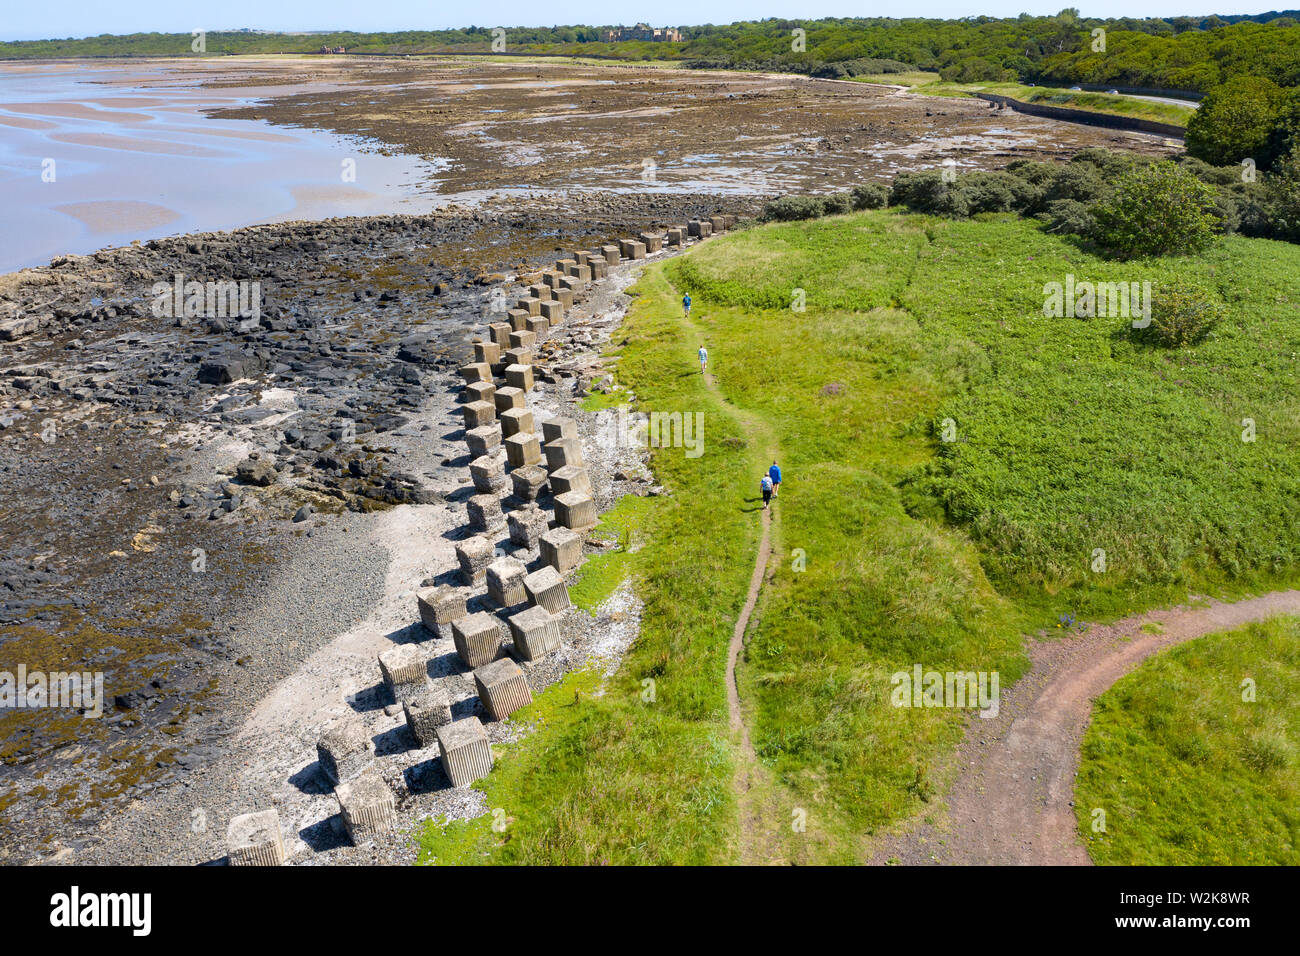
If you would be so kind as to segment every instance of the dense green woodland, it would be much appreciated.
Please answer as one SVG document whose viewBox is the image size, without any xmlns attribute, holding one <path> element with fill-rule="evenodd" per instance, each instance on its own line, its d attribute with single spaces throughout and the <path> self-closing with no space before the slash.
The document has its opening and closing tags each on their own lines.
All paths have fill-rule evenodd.
<svg viewBox="0 0 1300 956">
<path fill-rule="evenodd" d="M 1016 79 L 1034 82 L 1116 85 L 1207 92 L 1233 76 L 1252 75 L 1267 78 L 1283 86 L 1300 86 L 1300 11 L 1221 17 L 1157 19 L 1089 19 L 1070 8 L 1052 17 L 946 19 L 869 19 L 777 20 L 683 27 L 683 43 L 601 42 L 602 27 L 506 28 L 507 52 L 596 56 L 623 59 L 683 59 L 695 66 L 778 69 L 832 76 L 910 68 L 939 71 L 945 79 L 961 82 Z M 491 52 L 492 27 L 471 27 L 460 30 L 384 33 L 278 34 L 245 31 L 207 33 L 207 54 L 312 53 L 324 46 L 344 46 L 349 53 L 390 54 Z M 0 57 L 123 56 L 187 55 L 193 39 L 187 34 L 136 34 L 119 36 L 0 43 Z M 791 32 L 798 28 L 807 31 L 803 51 L 795 51 Z M 1106 30 L 1105 52 L 1094 51 L 1096 28 Z"/>
</svg>

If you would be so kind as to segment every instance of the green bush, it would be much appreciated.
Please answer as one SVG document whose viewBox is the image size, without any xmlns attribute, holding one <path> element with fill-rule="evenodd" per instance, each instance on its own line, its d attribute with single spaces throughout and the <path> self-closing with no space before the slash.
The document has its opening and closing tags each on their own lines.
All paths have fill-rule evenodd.
<svg viewBox="0 0 1300 956">
<path fill-rule="evenodd" d="M 1261 169 L 1270 169 L 1291 130 L 1286 130 L 1295 107 L 1296 93 L 1283 89 L 1269 79 L 1255 76 L 1239 76 L 1210 91 L 1188 122 L 1186 140 L 1188 153 L 1211 164 L 1222 166 L 1238 164 L 1244 159 L 1253 158 Z"/>
<path fill-rule="evenodd" d="M 901 173 L 895 178 L 890 195 L 890 204 L 905 206 L 911 210 L 956 218 L 967 218 L 970 214 L 970 207 L 967 195 L 955 183 L 944 182 L 942 173 L 937 170 L 925 170 L 913 173 Z"/>
<path fill-rule="evenodd" d="M 1150 327 L 1132 330 L 1136 337 L 1167 348 L 1184 348 L 1201 342 L 1223 317 L 1224 308 L 1211 293 L 1197 287 L 1161 288 L 1153 292 Z"/>
<path fill-rule="evenodd" d="M 822 197 L 806 196 L 783 196 L 766 204 L 759 217 L 760 222 L 779 221 L 793 221 L 819 218 L 825 214 L 825 202 Z"/>
<path fill-rule="evenodd" d="M 1277 164 L 1273 172 L 1268 177 L 1263 190 L 1264 202 L 1272 232 L 1276 237 L 1295 242 L 1300 242 L 1300 147 L 1299 145 Z"/>
<path fill-rule="evenodd" d="M 880 184 L 872 183 L 866 183 L 854 187 L 851 193 L 854 210 L 859 210 L 883 208 L 887 205 L 889 198 L 889 190 Z"/>
<path fill-rule="evenodd" d="M 1169 161 L 1161 161 L 1131 171 L 1120 178 L 1112 196 L 1094 203 L 1091 210 L 1096 222 L 1094 237 L 1103 248 L 1125 256 L 1166 255 L 1199 251 L 1209 246 L 1220 229 L 1220 220 L 1215 211 L 1215 190 Z"/>
<path fill-rule="evenodd" d="M 1046 209 L 1035 217 L 1045 224 L 1046 230 L 1051 233 L 1090 236 L 1095 227 L 1095 220 L 1087 204 L 1071 199 L 1064 199 L 1049 203 Z"/>
</svg>

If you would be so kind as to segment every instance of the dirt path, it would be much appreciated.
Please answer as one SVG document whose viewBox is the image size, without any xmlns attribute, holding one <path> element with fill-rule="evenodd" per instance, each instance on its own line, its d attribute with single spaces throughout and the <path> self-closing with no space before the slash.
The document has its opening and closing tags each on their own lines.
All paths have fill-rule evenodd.
<svg viewBox="0 0 1300 956">
<path fill-rule="evenodd" d="M 734 781 L 740 824 L 739 860 L 743 865 L 752 865 L 774 862 L 779 854 L 770 835 L 770 821 L 764 822 L 773 812 L 770 806 L 771 782 L 757 759 L 742 711 L 736 670 L 752 615 L 757 604 L 771 554 L 771 508 L 761 509 L 762 534 L 744 605 L 736 621 L 729 645 L 725 677 L 730 727 L 740 744 L 740 756 Z M 705 371 L 702 377 L 709 391 L 728 407 L 753 439 L 767 443 L 766 455 L 775 457 L 775 442 L 767 426 L 730 402 L 719 388 L 712 372 Z M 690 318 L 685 317 L 683 323 L 690 333 L 690 342 L 704 342 L 705 338 Z"/>
<path fill-rule="evenodd" d="M 1077 835 L 1073 798 L 1082 738 L 1090 719 L 1093 700 L 1152 654 L 1195 638 L 1283 614 L 1300 614 L 1300 591 L 1289 590 L 1229 604 L 1212 602 L 1207 606 L 1183 606 L 1127 618 L 1107 626 L 1092 626 L 1078 637 L 1038 642 L 1030 646 L 1031 671 L 1011 689 L 1002 691 L 999 716 L 992 719 L 973 719 L 958 754 L 959 773 L 947 797 L 948 821 L 885 839 L 872 856 L 875 863 L 1003 865 L 1090 865 L 1088 854 Z M 1160 634 L 1142 632 L 1141 625 L 1156 621 L 1164 627 Z"/>
</svg>

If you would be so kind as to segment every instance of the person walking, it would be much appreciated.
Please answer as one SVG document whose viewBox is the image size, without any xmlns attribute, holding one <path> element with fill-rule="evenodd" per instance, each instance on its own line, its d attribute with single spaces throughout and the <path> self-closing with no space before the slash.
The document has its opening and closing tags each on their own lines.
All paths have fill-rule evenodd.
<svg viewBox="0 0 1300 956">
<path fill-rule="evenodd" d="M 782 479 L 781 475 L 781 471 L 776 461 L 774 460 L 768 472 L 770 478 L 773 486 L 773 497 L 779 497 L 779 487 Z"/>
<path fill-rule="evenodd" d="M 684 310 L 684 317 L 689 320 L 692 301 L 689 293 L 686 293 L 683 298 L 682 302 Z"/>
<path fill-rule="evenodd" d="M 760 483 L 760 487 L 762 494 L 764 505 L 763 503 L 764 510 L 768 508 L 772 496 L 773 486 L 772 480 L 768 474 L 764 474 L 761 479 Z"/>
<path fill-rule="evenodd" d="M 698 352 L 698 356 L 701 366 L 701 371 L 703 375 L 707 369 L 708 356 L 707 349 L 702 345 L 701 345 Z"/>
</svg>

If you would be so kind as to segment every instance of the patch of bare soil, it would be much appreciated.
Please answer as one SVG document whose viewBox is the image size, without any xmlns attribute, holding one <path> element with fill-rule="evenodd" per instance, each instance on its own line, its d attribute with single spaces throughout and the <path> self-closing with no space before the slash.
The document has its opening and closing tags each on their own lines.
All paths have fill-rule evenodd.
<svg viewBox="0 0 1300 956">
<path fill-rule="evenodd" d="M 1089 865 L 1088 855 L 1076 832 L 1074 793 L 1082 738 L 1090 720 L 1093 700 L 1152 654 L 1192 639 L 1278 615 L 1300 613 L 1300 591 L 1291 590 L 1233 603 L 1212 602 L 1204 606 L 1183 606 L 1126 618 L 1111 625 L 1093 626 L 1075 638 L 1037 642 L 1029 649 L 1032 665 L 1029 674 L 1002 695 L 997 718 L 972 720 L 957 759 L 960 771 L 947 797 L 948 820 L 920 826 L 915 831 L 883 840 L 873 856 L 876 863 L 999 865 Z M 1163 626 L 1157 635 L 1140 630 L 1149 621 Z"/>
</svg>

